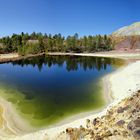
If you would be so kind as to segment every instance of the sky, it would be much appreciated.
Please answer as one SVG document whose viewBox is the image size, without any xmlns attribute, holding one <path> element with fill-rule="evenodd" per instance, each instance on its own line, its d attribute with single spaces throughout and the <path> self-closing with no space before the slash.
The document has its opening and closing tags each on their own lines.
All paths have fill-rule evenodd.
<svg viewBox="0 0 140 140">
<path fill-rule="evenodd" d="M 28 32 L 29 33 L 36 32 L 40 32 L 50 34 L 48 33 L 55 34 L 60 33 L 65 36 L 72 35 L 77 32 L 81 36 L 88 35 L 105 34 L 109 34 L 121 27 L 127 25 L 140 21 L 140 0 L 0 0 L 0 36 L 5 36 L 10 35 L 14 33 Z"/>
</svg>

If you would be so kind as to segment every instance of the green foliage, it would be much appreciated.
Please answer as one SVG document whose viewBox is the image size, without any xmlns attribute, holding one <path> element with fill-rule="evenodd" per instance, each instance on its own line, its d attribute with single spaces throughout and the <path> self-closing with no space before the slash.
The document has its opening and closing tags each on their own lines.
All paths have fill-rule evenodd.
<svg viewBox="0 0 140 140">
<path fill-rule="evenodd" d="M 21 55 L 36 54 L 41 53 L 41 51 L 39 43 L 35 43 L 37 44 L 28 44 L 24 46 L 21 47 L 20 45 L 18 48 L 18 53 Z"/>
<path fill-rule="evenodd" d="M 111 38 L 106 35 L 102 36 L 101 35 L 91 36 L 86 36 L 79 38 L 77 33 L 72 36 L 68 36 L 67 38 L 64 37 L 60 34 L 50 35 L 52 34 L 46 35 L 48 34 L 37 33 L 33 32 L 32 34 L 24 33 L 22 32 L 20 35 L 16 34 L 14 34 L 10 37 L 4 37 L 0 39 L 0 53 L 4 53 L 17 52 L 21 55 L 35 54 L 43 52 L 75 52 L 79 53 L 80 52 L 93 52 L 104 51 L 108 51 L 113 49 L 113 44 Z"/>
</svg>

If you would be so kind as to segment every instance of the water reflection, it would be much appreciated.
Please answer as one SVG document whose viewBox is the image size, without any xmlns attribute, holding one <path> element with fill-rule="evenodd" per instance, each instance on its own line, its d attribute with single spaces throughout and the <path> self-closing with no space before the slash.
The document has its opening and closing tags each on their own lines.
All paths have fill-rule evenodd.
<svg viewBox="0 0 140 140">
<path fill-rule="evenodd" d="M 63 65 L 67 65 L 66 66 L 67 71 L 76 71 L 80 68 L 84 69 L 85 71 L 89 69 L 89 70 L 94 69 L 98 70 L 99 72 L 102 69 L 106 70 L 107 66 L 108 65 L 112 65 L 117 67 L 123 64 L 123 60 L 120 59 L 119 61 L 115 59 L 108 58 L 94 57 L 87 57 L 81 56 L 83 57 L 77 56 L 51 56 L 46 55 L 32 58 L 30 58 L 17 61 L 11 63 L 14 65 L 19 65 L 23 67 L 25 66 L 32 65 L 34 67 L 36 67 L 37 66 L 39 71 L 41 71 L 43 67 L 43 65 L 48 66 L 50 68 L 54 65 L 58 65 L 59 67 L 63 67 Z"/>
</svg>

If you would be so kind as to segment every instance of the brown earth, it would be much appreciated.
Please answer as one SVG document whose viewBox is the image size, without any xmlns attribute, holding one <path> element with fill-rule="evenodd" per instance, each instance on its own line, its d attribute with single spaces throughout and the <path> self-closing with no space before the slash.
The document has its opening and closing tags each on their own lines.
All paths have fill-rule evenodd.
<svg viewBox="0 0 140 140">
<path fill-rule="evenodd" d="M 115 47 L 114 47 L 116 51 L 131 52 L 140 52 L 140 36 L 131 36 L 117 37 L 112 37 L 114 36 L 111 37 L 115 44 Z"/>
</svg>

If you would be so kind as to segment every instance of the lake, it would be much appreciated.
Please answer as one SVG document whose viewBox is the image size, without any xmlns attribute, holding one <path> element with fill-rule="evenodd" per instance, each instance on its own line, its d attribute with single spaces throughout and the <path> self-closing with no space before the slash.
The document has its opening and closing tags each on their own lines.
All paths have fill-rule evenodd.
<svg viewBox="0 0 140 140">
<path fill-rule="evenodd" d="M 105 75 L 115 70 L 120 67 L 123 63 L 123 61 L 119 59 L 109 58 L 92 57 L 76 56 L 44 56 L 46 55 L 7 63 L 0 64 L 0 96 L 13 104 L 19 114 L 29 122 L 32 126 L 36 127 L 40 127 L 49 126 L 59 122 L 66 118 L 76 114 L 92 111 L 101 107 L 105 106 L 105 102 L 103 97 L 101 81 L 101 78 Z"/>
</svg>

